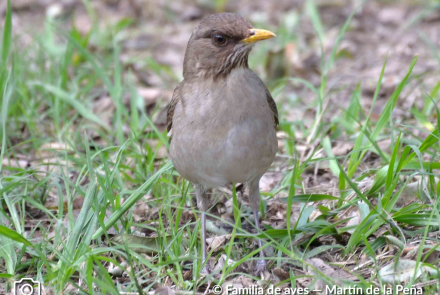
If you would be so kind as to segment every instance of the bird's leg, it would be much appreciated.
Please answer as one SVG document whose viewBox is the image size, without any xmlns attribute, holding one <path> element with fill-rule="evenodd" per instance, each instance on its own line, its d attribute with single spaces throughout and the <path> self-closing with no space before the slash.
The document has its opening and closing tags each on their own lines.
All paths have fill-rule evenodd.
<svg viewBox="0 0 440 295">
<path fill-rule="evenodd" d="M 260 199 L 259 182 L 260 178 L 254 180 L 249 183 L 249 200 L 250 206 L 253 211 L 255 220 L 255 225 L 258 231 L 260 231 L 260 226 L 258 214 L 261 200 Z M 266 266 L 266 262 L 264 259 L 264 253 L 262 249 L 260 251 L 260 260 L 257 261 L 256 273 L 258 274 L 265 270 L 267 265 Z M 262 247 L 262 243 L 261 239 L 258 239 L 258 244 L 261 249 Z"/>
<path fill-rule="evenodd" d="M 259 218 L 258 213 L 259 213 L 258 210 L 257 211 L 253 211 L 254 215 L 255 223 L 257 229 L 260 230 Z M 258 244 L 261 249 L 262 247 L 262 242 L 259 238 L 258 240 Z M 260 252 L 260 257 L 263 258 L 264 258 L 264 254 L 262 249 Z"/>
<path fill-rule="evenodd" d="M 201 185 L 197 185 L 195 186 L 196 190 L 196 193 L 197 205 L 199 209 L 202 213 L 201 214 L 201 218 L 202 240 L 202 265 L 205 264 L 205 265 L 202 270 L 202 273 L 208 273 L 210 272 L 209 263 L 207 263 L 206 258 L 207 260 L 206 241 L 206 212 L 208 208 L 208 202 L 209 204 L 208 196 L 207 196 L 205 188 Z"/>
</svg>

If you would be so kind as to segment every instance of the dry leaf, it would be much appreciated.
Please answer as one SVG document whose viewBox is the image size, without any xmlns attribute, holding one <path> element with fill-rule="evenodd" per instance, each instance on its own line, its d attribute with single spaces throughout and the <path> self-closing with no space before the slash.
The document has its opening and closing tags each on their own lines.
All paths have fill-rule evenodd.
<svg viewBox="0 0 440 295">
<path fill-rule="evenodd" d="M 283 281 L 289 278 L 290 276 L 290 274 L 286 271 L 281 268 L 278 268 L 278 267 L 273 270 L 273 274 L 281 281 Z"/>
<path fill-rule="evenodd" d="M 217 250 L 224 245 L 230 240 L 231 236 L 230 234 L 226 234 L 228 235 L 214 236 L 216 237 L 207 238 L 206 241 L 209 251 L 215 251 Z"/>
<path fill-rule="evenodd" d="M 125 272 L 127 268 L 127 271 L 129 271 L 129 269 L 127 267 L 128 265 L 126 261 L 120 263 L 121 267 L 119 266 L 114 266 L 113 263 L 110 263 L 108 270 L 108 273 L 113 276 L 116 277 L 122 277 L 124 272 Z"/>
<path fill-rule="evenodd" d="M 227 258 L 226 254 L 222 254 L 220 258 L 218 259 L 217 263 L 213 269 L 214 274 L 215 273 L 218 272 L 222 270 L 226 262 L 226 258 Z M 228 266 L 235 264 L 235 261 L 230 258 L 228 260 Z"/>
<path fill-rule="evenodd" d="M 282 172 L 266 172 L 260 180 L 259 186 L 261 192 L 268 192 L 272 190 L 277 184 L 279 184 L 284 175 L 283 174 Z"/>
<path fill-rule="evenodd" d="M 332 148 L 332 152 L 335 157 L 339 157 L 347 155 L 353 148 L 353 143 L 347 142 L 337 142 L 335 146 Z"/>
<path fill-rule="evenodd" d="M 401 259 L 395 264 L 394 262 L 389 264 L 384 267 L 379 271 L 379 275 L 385 283 L 396 283 L 407 282 L 413 277 L 417 278 L 421 276 L 423 272 L 428 272 L 434 274 L 438 272 L 431 268 L 423 266 L 420 262 L 416 268 L 417 262 L 412 260 Z"/>
<path fill-rule="evenodd" d="M 352 218 L 348 221 L 347 226 L 347 227 L 350 226 L 358 225 L 360 222 L 360 214 L 359 210 L 357 210 L 353 212 L 352 211 L 351 216 Z M 354 233 L 355 229 L 351 229 L 347 231 L 352 234 Z"/>
</svg>

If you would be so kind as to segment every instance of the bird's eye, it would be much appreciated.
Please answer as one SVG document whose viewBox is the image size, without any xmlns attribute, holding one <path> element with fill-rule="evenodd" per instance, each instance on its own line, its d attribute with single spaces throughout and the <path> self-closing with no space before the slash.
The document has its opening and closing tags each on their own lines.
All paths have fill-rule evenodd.
<svg viewBox="0 0 440 295">
<path fill-rule="evenodd" d="M 227 37 L 224 36 L 219 34 L 217 34 L 213 36 L 213 38 L 216 44 L 221 45 L 225 45 L 227 42 Z"/>
</svg>

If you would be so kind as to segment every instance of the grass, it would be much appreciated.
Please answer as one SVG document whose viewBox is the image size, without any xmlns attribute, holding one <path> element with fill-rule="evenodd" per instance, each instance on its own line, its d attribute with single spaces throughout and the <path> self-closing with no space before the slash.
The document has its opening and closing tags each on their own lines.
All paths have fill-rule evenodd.
<svg viewBox="0 0 440 295">
<path fill-rule="evenodd" d="M 440 194 L 438 145 L 440 118 L 438 104 L 440 81 L 424 95 L 425 106 L 422 110 L 412 109 L 416 121 L 402 122 L 393 117 L 393 112 L 404 88 L 415 78 L 413 73 L 418 57 L 414 57 L 404 77 L 389 98 L 378 120 L 373 120 L 371 110 L 365 115 L 361 106 L 362 80 L 352 94 L 349 107 L 343 110 L 344 115 L 329 122 L 324 121 L 330 91 L 327 82 L 336 61 L 338 46 L 349 26 L 353 13 L 342 27 L 329 56 L 321 51 L 322 74 L 319 86 L 295 77 L 285 77 L 268 84 L 275 85 L 272 92 L 279 102 L 287 83 L 302 83 L 316 95 L 310 105 L 316 113 L 312 128 L 308 129 L 300 122 L 289 122 L 284 115 L 280 104 L 280 129 L 286 134 L 282 181 L 262 199 L 264 205 L 280 193 L 285 193 L 287 229 L 276 229 L 268 226 L 264 232 L 250 233 L 241 223 L 252 219 L 249 210 L 242 206 L 233 191 L 233 215 L 236 221 L 225 245 L 209 255 L 218 260 L 223 254 L 227 262 L 221 267 L 220 276 L 201 277 L 200 221 L 187 215 L 200 214 L 191 201 L 192 186 L 177 175 L 168 159 L 159 157 L 161 149 L 168 147 L 167 133 L 157 130 L 137 91 L 133 76 L 120 62 L 120 46 L 115 38 L 130 22 L 125 20 L 103 33 L 96 26 L 84 37 L 75 28 L 62 32 L 49 22 L 43 34 L 38 36 L 28 48 L 16 52 L 10 6 L 5 17 L 1 49 L 0 80 L 1 97 L 0 230 L 0 278 L 9 292 L 15 279 L 34 278 L 57 294 L 118 294 L 123 291 L 144 294 L 166 285 L 193 295 L 210 279 L 217 284 L 228 282 L 236 276 L 237 266 L 258 259 L 259 248 L 245 246 L 254 239 L 264 239 L 264 248 L 273 248 L 273 257 L 266 257 L 272 267 L 307 265 L 310 259 L 334 250 L 345 260 L 357 260 L 364 254 L 371 263 L 360 269 L 370 271 L 372 276 L 359 277 L 358 287 L 387 286 L 386 276 L 379 272 L 390 261 L 400 268 L 404 250 L 416 243 L 414 264 L 407 280 L 408 286 L 439 277 L 435 272 L 417 273 L 421 268 L 435 270 L 438 266 L 425 260 L 429 254 L 440 251 L 438 240 L 428 234 L 439 231 L 440 219 L 438 201 Z M 331 171 L 338 180 L 338 191 L 334 194 L 305 192 L 303 183 L 307 170 L 328 161 Z M 115 108 L 112 121 L 106 122 L 92 111 L 96 98 L 108 96 Z M 314 1 L 305 4 L 305 14 L 311 21 L 322 44 L 325 29 Z M 318 142 L 315 151 L 302 158 L 296 148 L 296 134 L 301 129 L 305 143 Z M 353 150 L 344 157 L 335 157 L 332 152 L 332 141 L 347 140 L 353 143 Z M 417 199 L 405 206 L 397 205 L 408 186 L 416 181 L 420 184 L 416 191 Z M 156 210 L 147 223 L 137 223 L 135 209 L 141 202 L 149 211 Z M 361 218 L 357 224 L 346 226 L 350 218 L 343 214 L 348 208 L 358 208 Z M 108 273 L 110 264 L 124 269 L 129 278 L 120 281 Z M 297 275 L 291 268 L 288 278 L 283 281 L 293 287 L 310 274 Z M 379 95 L 386 67 L 386 59 L 381 72 L 377 73 L 377 85 L 372 101 L 373 106 Z M 331 281 L 332 277 L 309 265 L 314 272 L 313 280 Z M 392 139 L 391 151 L 382 150 L 377 142 L 386 136 Z M 367 155 L 375 156 L 381 165 L 364 169 Z M 395 256 L 382 259 L 380 253 L 389 247 L 398 249 Z M 302 204 L 298 218 L 292 223 L 292 206 L 296 203 Z M 88 45 L 91 41 L 99 43 L 101 51 L 91 52 Z M 334 244 L 320 245 L 317 240 L 332 236 Z M 434 294 L 438 285 L 425 285 L 425 294 Z M 280 27 L 283 42 L 290 42 L 286 28 Z M 372 185 L 364 190 L 360 185 L 366 179 L 372 179 Z M 169 70 L 150 62 L 164 76 Z M 31 208 L 36 209 L 45 217 L 33 218 Z M 267 49 L 263 45 L 254 55 L 262 57 Z M 414 136 L 412 129 L 421 129 L 423 136 Z M 260 66 L 257 59 L 251 59 L 251 68 Z M 57 202 L 50 208 L 45 205 L 49 198 Z M 385 231 L 378 239 L 371 238 L 379 230 Z M 89 2 L 84 0 L 90 14 L 94 14 Z M 312 221 L 312 213 L 318 211 L 322 214 Z M 75 207 L 75 201 L 84 199 L 80 208 Z M 217 9 L 221 8 L 225 1 L 217 1 Z M 139 236 L 140 232 L 151 233 L 145 237 Z M 246 277 L 260 280 L 245 272 Z M 220 219 L 211 213 L 210 218 Z"/>
</svg>

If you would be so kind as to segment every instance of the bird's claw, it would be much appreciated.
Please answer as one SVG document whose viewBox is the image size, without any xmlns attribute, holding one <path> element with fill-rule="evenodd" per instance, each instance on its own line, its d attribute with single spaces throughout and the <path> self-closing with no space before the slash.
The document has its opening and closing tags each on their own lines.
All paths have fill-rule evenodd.
<svg viewBox="0 0 440 295">
<path fill-rule="evenodd" d="M 210 265 L 208 260 L 203 267 L 200 274 L 204 276 L 208 275 L 212 273 L 212 270 L 210 266 Z"/>
<path fill-rule="evenodd" d="M 267 270 L 267 264 L 265 260 L 258 260 L 256 264 L 255 272 L 255 276 L 256 274 L 257 276 L 263 273 L 264 273 L 265 270 Z"/>
</svg>

